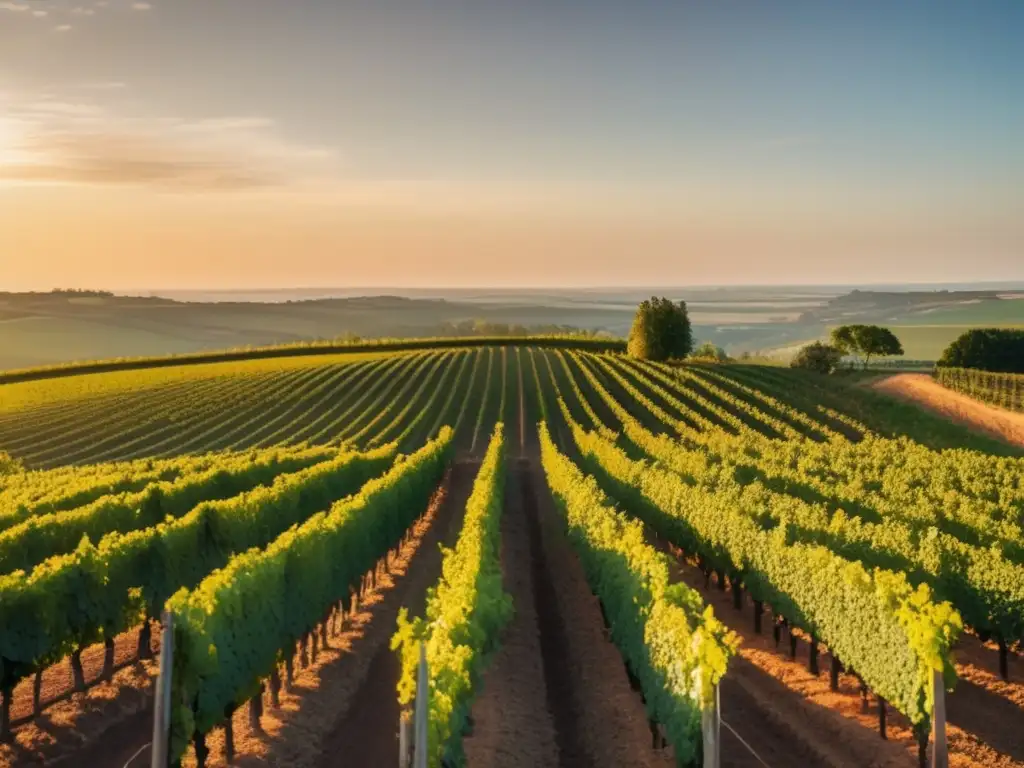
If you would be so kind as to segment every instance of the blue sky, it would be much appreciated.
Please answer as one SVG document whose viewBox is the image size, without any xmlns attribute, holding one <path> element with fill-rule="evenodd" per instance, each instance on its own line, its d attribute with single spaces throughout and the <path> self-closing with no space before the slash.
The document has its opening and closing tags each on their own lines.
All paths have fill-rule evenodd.
<svg viewBox="0 0 1024 768">
<path fill-rule="evenodd" d="M 0 4 L 0 200 L 24 225 L 49 226 L 88 189 L 98 226 L 130 230 L 133 254 L 147 241 L 134 228 L 168 215 L 227 254 L 244 246 L 226 229 L 229 218 L 268 210 L 316 244 L 296 262 L 260 248 L 254 280 L 274 282 L 292 270 L 295 279 L 337 282 L 335 254 L 363 252 L 378 262 L 378 273 L 359 266 L 353 279 L 380 285 L 396 267 L 412 281 L 547 284 L 546 258 L 524 259 L 520 275 L 478 265 L 481 250 L 505 256 L 510 227 L 523 247 L 605 270 L 580 282 L 620 281 L 631 261 L 639 282 L 729 282 L 737 272 L 806 280 L 1024 278 L 1024 2 L 697 2 L 547 0 L 453 2 L 306 0 L 9 0 Z M 66 242 L 36 232 L 0 233 L 0 247 L 35 253 L 38 276 L 0 269 L 0 277 L 21 284 L 51 281 L 75 261 L 109 264 L 114 281 L 127 268 L 108 236 L 84 229 Z M 212 249 L 178 285 L 223 284 L 231 278 Z M 380 227 L 424 225 L 433 233 L 423 246 L 387 237 Z M 133 276 L 167 283 L 168 272 L 132 263 Z M 407 274 L 416 257 L 431 256 L 430 274 Z M 757 251 L 783 261 L 772 275 L 758 262 Z M 335 232 L 322 217 L 331 206 L 344 211 Z M 592 243 L 615 224 L 617 248 Z M 210 208 L 234 211 L 211 219 Z"/>
</svg>

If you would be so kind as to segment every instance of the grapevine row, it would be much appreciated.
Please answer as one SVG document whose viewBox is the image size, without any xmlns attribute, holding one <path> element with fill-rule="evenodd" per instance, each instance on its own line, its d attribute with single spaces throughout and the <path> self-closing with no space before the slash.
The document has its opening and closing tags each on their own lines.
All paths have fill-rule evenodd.
<svg viewBox="0 0 1024 768">
<path fill-rule="evenodd" d="M 111 532 L 123 533 L 156 525 L 169 517 L 176 518 L 202 502 L 228 498 L 270 483 L 279 475 L 296 472 L 328 459 L 331 454 L 328 449 L 318 448 L 298 451 L 275 449 L 214 461 L 206 471 L 188 473 L 174 480 L 150 484 L 142 491 L 102 497 L 91 503 L 73 510 L 34 516 L 0 533 L 0 574 L 30 569 L 47 558 L 72 551 L 85 537 L 95 542 Z"/>
<path fill-rule="evenodd" d="M 500 526 L 505 478 L 505 443 L 502 423 L 497 423 L 467 503 L 463 526 L 454 549 L 444 551 L 441 580 L 428 596 L 425 617 L 409 620 L 406 609 L 401 609 L 392 648 L 398 650 L 402 662 L 397 694 L 406 716 L 415 696 L 417 669 L 420 659 L 420 642 L 424 644 L 429 676 L 428 744 L 427 749 L 428 766 L 465 765 L 462 737 L 466 731 L 474 694 L 479 688 L 483 670 L 497 646 L 500 632 L 512 616 L 512 598 L 503 590 L 500 557 Z"/>
<path fill-rule="evenodd" d="M 274 483 L 226 500 L 202 503 L 183 516 L 142 530 L 108 534 L 96 546 L 84 541 L 73 553 L 53 557 L 38 565 L 27 577 L 20 572 L 0 578 L 0 689 L 9 703 L 11 689 L 19 680 L 71 654 L 77 689 L 84 688 L 79 654 L 87 646 L 103 640 L 109 649 L 105 672 L 109 672 L 115 636 L 143 622 L 140 651 L 148 649 L 148 621 L 159 615 L 165 601 L 180 587 L 194 585 L 215 568 L 222 566 L 233 552 L 264 545 L 288 528 L 349 494 L 393 461 L 396 448 L 389 446 L 370 453 L 344 453 L 296 473 L 279 476 Z"/>
<path fill-rule="evenodd" d="M 445 428 L 439 438 L 397 464 L 385 475 L 366 484 L 360 491 L 281 534 L 264 549 L 254 548 L 239 554 L 192 589 L 181 589 L 166 604 L 173 614 L 175 650 L 172 699 L 185 705 L 172 708 L 171 761 L 178 762 L 193 739 L 202 755 L 205 734 L 231 716 L 232 711 L 259 693 L 263 680 L 272 677 L 286 654 L 290 658 L 297 641 L 316 627 L 341 602 L 344 611 L 359 579 L 396 545 L 425 507 L 450 459 L 452 431 Z"/>
<path fill-rule="evenodd" d="M 547 481 L 559 509 L 567 520 L 569 538 L 583 565 L 587 580 L 598 596 L 611 629 L 611 637 L 642 689 L 650 719 L 664 726 L 675 751 L 678 766 L 700 766 L 702 713 L 714 706 L 716 689 L 739 642 L 714 616 L 698 593 L 682 584 L 671 584 L 666 558 L 645 542 L 643 527 L 617 511 L 592 478 L 586 476 L 554 446 L 545 423 L 540 426 L 542 461 Z"/>
</svg>

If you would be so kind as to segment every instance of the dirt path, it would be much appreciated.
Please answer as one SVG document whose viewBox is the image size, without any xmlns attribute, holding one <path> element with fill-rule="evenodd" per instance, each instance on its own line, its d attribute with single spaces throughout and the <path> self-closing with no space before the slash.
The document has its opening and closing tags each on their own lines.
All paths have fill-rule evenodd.
<svg viewBox="0 0 1024 768">
<path fill-rule="evenodd" d="M 424 541 L 425 546 L 413 565 L 410 573 L 389 597 L 391 605 L 374 618 L 385 631 L 379 632 L 375 646 L 364 645 L 353 651 L 370 659 L 367 671 L 353 697 L 348 702 L 332 701 L 334 711 L 343 715 L 322 743 L 318 767 L 327 768 L 338 766 L 390 766 L 398 764 L 399 753 L 397 739 L 399 715 L 396 687 L 401 670 L 396 653 L 391 650 L 389 640 L 394 631 L 399 606 L 408 608 L 411 616 L 423 616 L 427 588 L 435 584 L 441 573 L 441 553 L 437 543 L 453 546 L 461 528 L 461 520 L 479 467 L 474 461 L 454 464 L 448 493 L 434 528 Z"/>
<path fill-rule="evenodd" d="M 631 688 L 620 654 L 605 634 L 599 604 L 586 582 L 582 567 L 560 525 L 538 463 L 534 458 L 517 460 L 509 469 L 503 532 L 503 566 L 517 612 L 503 638 L 501 648 L 485 674 L 483 689 L 473 708 L 474 732 L 465 742 L 468 763 L 475 768 L 524 768 L 533 766 L 666 768 L 672 765 L 670 750 L 654 750 L 642 700 Z M 534 442 L 527 436 L 527 448 Z"/>
<path fill-rule="evenodd" d="M 671 750 L 654 750 L 643 701 L 631 687 L 621 656 L 606 634 L 599 604 L 586 582 L 582 566 L 571 547 L 545 481 L 540 461 L 537 428 L 527 417 L 524 399 L 520 397 L 518 417 L 523 458 L 510 460 L 502 528 L 502 559 L 507 588 L 514 598 L 515 616 L 502 638 L 502 645 L 485 674 L 481 691 L 473 707 L 474 733 L 464 741 L 469 766 L 476 768 L 524 768 L 536 766 L 669 768 L 673 763 Z"/>
<path fill-rule="evenodd" d="M 527 514 L 536 509 L 539 541 L 545 578 L 543 592 L 550 604 L 551 617 L 546 617 L 544 606 L 540 606 L 542 633 L 564 634 L 558 649 L 568 656 L 554 655 L 550 661 L 554 672 L 564 677 L 565 691 L 561 694 L 571 709 L 580 749 L 579 755 L 563 754 L 564 766 L 672 766 L 671 750 L 654 750 L 643 700 L 631 687 L 622 657 L 606 634 L 599 602 L 587 583 L 582 565 L 572 549 L 545 481 L 538 457 L 531 457 L 529 481 L 524 490 Z"/>
<path fill-rule="evenodd" d="M 870 386 L 875 390 L 914 404 L 969 428 L 1017 446 L 1024 447 L 1024 415 L 1002 410 L 941 386 L 926 374 L 902 373 L 871 381 Z"/>
<path fill-rule="evenodd" d="M 473 735 L 463 740 L 468 764 L 475 767 L 498 766 L 505 768 L 528 768 L 559 765 L 556 733 L 549 706 L 535 594 L 545 586 L 535 581 L 536 575 L 531 565 L 531 540 L 525 513 L 521 471 L 517 465 L 510 468 L 506 484 L 501 528 L 502 536 L 502 565 L 504 586 L 512 597 L 515 612 L 501 639 L 501 645 L 484 674 L 482 688 L 472 708 Z"/>
</svg>

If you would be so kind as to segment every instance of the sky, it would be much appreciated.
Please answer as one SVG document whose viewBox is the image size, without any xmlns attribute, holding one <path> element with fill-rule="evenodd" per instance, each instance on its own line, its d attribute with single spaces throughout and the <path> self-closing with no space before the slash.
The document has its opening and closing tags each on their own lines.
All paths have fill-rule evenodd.
<svg viewBox="0 0 1024 768">
<path fill-rule="evenodd" d="M 1024 279 L 1024 5 L 1016 0 L 698 2 L 656 0 L 0 0 L 0 290 L 343 287 L 575 286 L 915 282 Z"/>
</svg>

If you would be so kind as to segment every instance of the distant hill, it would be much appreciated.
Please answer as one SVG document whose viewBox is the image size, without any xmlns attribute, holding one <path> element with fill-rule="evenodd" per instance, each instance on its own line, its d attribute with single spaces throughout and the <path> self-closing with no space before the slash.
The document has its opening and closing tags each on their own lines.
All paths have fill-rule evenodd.
<svg viewBox="0 0 1024 768">
<path fill-rule="evenodd" d="M 0 370 L 94 359 L 143 357 L 344 338 L 416 337 L 550 333 L 577 329 L 625 337 L 638 301 L 653 294 L 687 301 L 697 341 L 710 341 L 734 354 L 784 348 L 826 335 L 831 326 L 849 322 L 881 323 L 899 328 L 916 349 L 907 355 L 930 360 L 964 328 L 981 325 L 1024 325 L 1024 292 L 986 286 L 941 290 L 852 289 L 772 286 L 744 287 L 581 289 L 487 289 L 419 290 L 376 289 L 373 296 L 351 289 L 179 292 L 166 296 L 120 296 L 104 291 L 57 291 L 49 293 L 0 293 Z"/>
<path fill-rule="evenodd" d="M 361 297 L 262 303 L 238 301 L 187 302 L 158 297 L 126 297 L 96 292 L 82 293 L 58 292 L 21 294 L 0 293 L 0 370 L 82 360 L 189 353 L 207 350 L 345 338 L 407 337 L 547 333 L 581 329 L 621 333 L 632 315 L 617 311 L 525 305 L 514 306 L 469 304 L 438 299 L 413 299 L 394 296 Z"/>
<path fill-rule="evenodd" d="M 1024 323 L 1024 293 L 1010 293 L 991 290 L 882 292 L 877 291 L 855 290 L 833 298 L 823 305 L 802 313 L 799 319 L 800 323 L 832 325 L 853 322 L 911 324 L 935 324 L 960 325 L 978 323 Z"/>
</svg>

